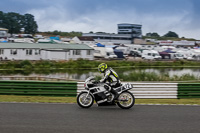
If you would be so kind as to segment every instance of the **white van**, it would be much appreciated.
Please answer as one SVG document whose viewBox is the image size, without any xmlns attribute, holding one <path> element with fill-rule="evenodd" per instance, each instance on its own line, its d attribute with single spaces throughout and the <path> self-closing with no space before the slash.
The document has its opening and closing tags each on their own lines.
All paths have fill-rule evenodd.
<svg viewBox="0 0 200 133">
<path fill-rule="evenodd" d="M 161 57 L 158 52 L 159 51 L 151 50 L 143 50 L 142 53 L 142 59 L 152 60 L 157 59 L 161 59 Z"/>
</svg>

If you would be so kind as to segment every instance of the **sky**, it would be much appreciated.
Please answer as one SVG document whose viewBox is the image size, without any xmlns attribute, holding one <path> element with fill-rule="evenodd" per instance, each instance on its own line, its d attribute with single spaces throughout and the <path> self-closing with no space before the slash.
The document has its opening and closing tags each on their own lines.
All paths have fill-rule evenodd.
<svg viewBox="0 0 200 133">
<path fill-rule="evenodd" d="M 14 12 L 19 13 L 23 15 L 27 13 L 34 15 L 35 19 L 37 22 L 39 31 L 52 31 L 56 30 L 65 32 L 78 31 L 85 33 L 92 31 L 94 32 L 98 32 L 117 33 L 117 24 L 123 23 L 140 24 L 142 25 L 142 29 L 143 35 L 150 32 L 155 32 L 162 36 L 163 35 L 170 31 L 176 32 L 180 37 L 194 38 L 200 40 L 200 0 L 1 0 L 0 7 L 0 11 L 6 12 Z"/>
</svg>

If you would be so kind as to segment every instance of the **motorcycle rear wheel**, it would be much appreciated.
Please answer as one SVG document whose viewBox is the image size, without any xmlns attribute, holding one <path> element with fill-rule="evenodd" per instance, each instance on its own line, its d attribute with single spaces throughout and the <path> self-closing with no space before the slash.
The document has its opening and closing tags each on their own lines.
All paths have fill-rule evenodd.
<svg viewBox="0 0 200 133">
<path fill-rule="evenodd" d="M 94 102 L 94 99 L 92 95 L 87 93 L 88 92 L 82 92 L 78 95 L 77 100 L 77 102 L 80 107 L 84 108 L 88 108 L 92 106 Z"/>
<path fill-rule="evenodd" d="M 135 100 L 134 96 L 131 92 L 127 91 L 123 92 L 119 95 L 117 104 L 120 108 L 125 109 L 129 109 L 135 104 Z"/>
</svg>

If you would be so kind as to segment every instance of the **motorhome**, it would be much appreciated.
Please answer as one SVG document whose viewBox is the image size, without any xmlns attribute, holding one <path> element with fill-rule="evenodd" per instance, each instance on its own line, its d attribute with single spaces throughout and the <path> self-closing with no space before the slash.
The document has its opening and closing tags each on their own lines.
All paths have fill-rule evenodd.
<svg viewBox="0 0 200 133">
<path fill-rule="evenodd" d="M 159 51 L 151 50 L 143 50 L 142 53 L 142 59 L 152 60 L 161 59 L 161 57 L 158 52 Z"/>
<path fill-rule="evenodd" d="M 184 59 L 184 55 L 180 53 L 168 53 L 170 54 L 170 58 L 173 59 L 179 60 L 180 59 Z"/>
<path fill-rule="evenodd" d="M 189 60 L 193 59 L 193 57 L 195 54 L 195 52 L 191 51 L 193 50 L 187 49 L 185 50 L 180 50 L 176 51 L 176 53 L 183 55 L 183 58 Z"/>
<path fill-rule="evenodd" d="M 91 48 L 95 49 L 94 50 L 94 57 L 99 58 L 104 58 L 108 59 L 113 58 L 117 58 L 117 55 L 114 54 L 114 52 L 113 48 L 105 47 L 99 47 L 95 46 Z"/>
<path fill-rule="evenodd" d="M 124 55 L 129 55 L 130 53 L 130 48 L 127 46 L 119 46 L 115 48 L 122 51 Z"/>
<path fill-rule="evenodd" d="M 131 56 L 136 57 L 141 57 L 141 51 L 137 50 L 131 50 L 130 53 Z"/>
</svg>

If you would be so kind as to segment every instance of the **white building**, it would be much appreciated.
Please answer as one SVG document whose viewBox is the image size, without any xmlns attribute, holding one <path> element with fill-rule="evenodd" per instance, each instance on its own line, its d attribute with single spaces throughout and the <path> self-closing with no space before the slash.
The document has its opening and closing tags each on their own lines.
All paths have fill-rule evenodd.
<svg viewBox="0 0 200 133">
<path fill-rule="evenodd" d="M 80 37 L 75 36 L 77 37 L 72 38 L 72 42 L 74 43 L 81 44 L 86 44 L 90 46 L 95 44 L 95 40 L 91 37 L 84 36 Z"/>
<path fill-rule="evenodd" d="M 133 42 L 133 39 L 138 38 L 142 38 L 142 25 L 137 24 L 133 24 L 123 23 L 122 24 L 118 24 L 118 34 L 126 34 L 131 35 L 132 39 Z"/>
<path fill-rule="evenodd" d="M 158 45 L 172 46 L 188 46 L 192 47 L 195 46 L 195 41 L 189 41 L 185 40 L 177 41 L 165 40 L 161 40 L 163 41 L 156 41 L 160 44 Z"/>
<path fill-rule="evenodd" d="M 0 38 L 7 38 L 8 34 L 8 29 L 2 28 L 0 28 Z"/>
<path fill-rule="evenodd" d="M 87 37 L 91 37 L 96 41 L 94 42 L 103 43 L 111 43 L 115 44 L 113 43 L 118 44 L 131 44 L 133 40 L 132 41 L 132 36 L 129 34 L 117 34 L 101 33 L 83 33 L 82 36 Z"/>
<path fill-rule="evenodd" d="M 84 44 L 41 44 L 37 43 L 32 44 L 26 43 L 0 43 L 0 59 L 3 60 L 68 60 L 73 59 L 71 60 L 76 60 L 80 58 L 84 59 L 93 60 L 94 58 L 93 53 L 94 51 L 95 50 L 90 47 Z"/>
<path fill-rule="evenodd" d="M 135 24 L 121 23 L 123 24 L 118 24 L 118 34 L 102 33 L 83 33 L 82 36 L 87 37 L 85 36 L 90 37 L 92 37 L 96 42 L 101 43 L 105 43 L 106 41 L 106 43 L 110 42 L 108 43 L 121 44 L 132 44 L 134 39 L 137 38 L 141 38 L 142 36 L 142 25 Z"/>
</svg>

